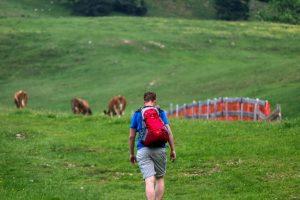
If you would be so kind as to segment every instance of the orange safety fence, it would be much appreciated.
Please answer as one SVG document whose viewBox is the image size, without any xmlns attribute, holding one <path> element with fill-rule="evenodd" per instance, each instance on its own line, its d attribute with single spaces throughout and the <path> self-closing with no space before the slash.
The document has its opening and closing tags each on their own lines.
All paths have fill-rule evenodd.
<svg viewBox="0 0 300 200">
<path fill-rule="evenodd" d="M 175 110 L 172 103 L 170 106 L 170 110 L 166 113 L 168 113 L 168 117 L 188 118 L 192 118 L 220 120 L 243 120 L 247 121 L 252 120 L 256 121 L 256 120 L 260 121 L 266 119 L 270 115 L 271 111 L 270 105 L 268 101 L 256 99 L 246 98 L 224 98 L 220 97 L 222 98 L 210 99 L 204 101 L 194 102 L 190 104 L 181 106 L 176 105 Z"/>
</svg>

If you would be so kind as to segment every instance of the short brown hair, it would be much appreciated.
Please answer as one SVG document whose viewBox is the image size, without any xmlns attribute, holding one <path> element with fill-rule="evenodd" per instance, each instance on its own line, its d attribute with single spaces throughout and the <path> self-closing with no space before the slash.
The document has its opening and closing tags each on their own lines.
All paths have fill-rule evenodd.
<svg viewBox="0 0 300 200">
<path fill-rule="evenodd" d="M 144 101 L 147 102 L 156 100 L 156 93 L 152 92 L 147 92 L 145 93 L 144 94 Z"/>
</svg>

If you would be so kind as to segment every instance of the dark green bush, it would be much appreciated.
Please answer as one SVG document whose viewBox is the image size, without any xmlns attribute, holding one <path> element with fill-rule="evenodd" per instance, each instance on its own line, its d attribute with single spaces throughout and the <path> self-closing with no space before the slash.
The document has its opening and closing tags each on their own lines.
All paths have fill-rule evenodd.
<svg viewBox="0 0 300 200">
<path fill-rule="evenodd" d="M 220 19 L 227 20 L 245 20 L 249 18 L 249 0 L 215 0 L 215 5 L 217 17 Z"/>
<path fill-rule="evenodd" d="M 78 0 L 73 3 L 72 7 L 75 14 L 87 16 L 101 16 L 110 14 L 113 10 L 113 3 L 109 0 Z"/>
<path fill-rule="evenodd" d="M 266 8 L 261 12 L 260 12 L 259 16 L 262 20 L 280 22 L 296 24 L 300 24 L 300 0 L 271 0 Z"/>
<path fill-rule="evenodd" d="M 93 16 L 99 16 L 108 15 L 112 12 L 119 12 L 124 13 L 129 15 L 133 15 L 142 16 L 146 14 L 148 10 L 144 0 L 62 0 L 60 1 L 64 3 L 71 8 L 76 15 Z"/>
<path fill-rule="evenodd" d="M 146 14 L 147 12 L 148 11 L 145 3 L 144 0 L 115 0 L 114 3 L 114 9 L 115 11 L 131 15 L 136 15 L 141 16 Z"/>
</svg>

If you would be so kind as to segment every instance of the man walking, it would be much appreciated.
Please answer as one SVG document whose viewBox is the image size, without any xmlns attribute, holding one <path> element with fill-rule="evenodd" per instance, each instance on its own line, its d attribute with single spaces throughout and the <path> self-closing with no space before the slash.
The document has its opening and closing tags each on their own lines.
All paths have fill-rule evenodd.
<svg viewBox="0 0 300 200">
<path fill-rule="evenodd" d="M 156 103 L 156 94 L 153 92 L 146 92 L 144 95 L 144 106 L 135 112 L 131 120 L 129 141 L 130 155 L 130 161 L 133 165 L 137 161 L 145 182 L 145 189 L 147 200 L 160 200 L 163 198 L 164 190 L 164 176 L 166 172 L 166 142 L 168 142 L 170 147 L 170 157 L 173 162 L 176 158 L 176 157 L 173 135 L 165 112 L 159 108 L 155 107 Z M 137 150 L 137 155 L 135 157 L 134 148 L 136 133 L 138 133 Z"/>
</svg>

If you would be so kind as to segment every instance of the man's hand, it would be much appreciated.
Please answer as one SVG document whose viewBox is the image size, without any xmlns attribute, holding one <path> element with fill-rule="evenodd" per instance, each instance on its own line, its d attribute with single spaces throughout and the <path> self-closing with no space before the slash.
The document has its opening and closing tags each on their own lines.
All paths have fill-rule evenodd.
<svg viewBox="0 0 300 200">
<path fill-rule="evenodd" d="M 172 162 L 174 162 L 176 158 L 176 152 L 175 151 L 171 151 L 170 154 L 170 158 Z"/>
<path fill-rule="evenodd" d="M 137 162 L 136 159 L 135 155 L 130 155 L 130 160 L 131 164 L 135 164 Z"/>
<path fill-rule="evenodd" d="M 129 159 L 132 164 L 135 164 L 136 162 L 136 158 L 134 154 L 134 147 L 136 132 L 136 130 L 132 128 L 130 128 L 129 139 L 129 147 L 130 159 Z"/>
</svg>

